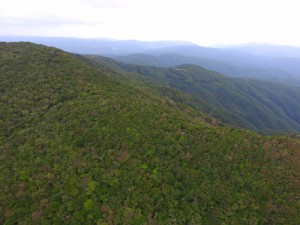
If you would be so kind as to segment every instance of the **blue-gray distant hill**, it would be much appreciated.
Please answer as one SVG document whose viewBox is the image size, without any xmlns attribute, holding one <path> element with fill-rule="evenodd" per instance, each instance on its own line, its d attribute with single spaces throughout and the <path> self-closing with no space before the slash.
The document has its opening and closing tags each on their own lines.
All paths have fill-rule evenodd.
<svg viewBox="0 0 300 225">
<path fill-rule="evenodd" d="M 210 70 L 216 71 L 230 77 L 242 77 L 258 79 L 275 82 L 277 83 L 290 84 L 300 86 L 300 78 L 293 74 L 283 70 L 272 68 L 268 68 L 249 66 L 239 66 L 229 63 L 223 61 L 184 55 L 174 54 L 153 55 L 147 54 L 131 54 L 133 55 L 113 57 L 114 59 L 125 63 L 139 65 L 143 65 L 159 67 L 172 67 L 184 64 L 191 64 L 200 66 Z"/>
<path fill-rule="evenodd" d="M 267 57 L 274 57 L 278 56 L 285 57 L 300 57 L 300 47 L 285 45 L 268 44 L 252 43 L 248 43 L 250 44 L 232 45 L 221 45 L 217 47 L 220 48 L 230 50 L 234 50 L 245 53 L 250 53 L 250 54 L 262 56 Z"/>
<path fill-rule="evenodd" d="M 266 80 L 274 82 L 285 83 L 300 86 L 300 54 L 299 47 L 275 45 L 259 45 L 259 44 L 231 46 L 207 47 L 200 46 L 189 42 L 177 41 L 154 41 L 150 42 L 131 40 L 117 40 L 101 38 L 95 39 L 86 39 L 59 37 L 7 37 L 1 36 L 0 41 L 28 41 L 36 43 L 59 48 L 69 52 L 81 54 L 89 54 L 113 57 L 123 56 L 119 60 L 130 63 L 146 65 L 163 66 L 176 66 L 182 64 L 192 64 L 201 66 L 205 68 L 219 72 L 232 77 L 246 77 Z M 144 54 L 159 57 L 153 65 L 153 59 L 143 56 Z M 139 59 L 132 59 L 132 55 L 138 54 Z M 176 55 L 167 60 L 165 55 Z M 133 61 L 125 60 L 124 56 L 128 56 Z"/>
<path fill-rule="evenodd" d="M 168 47 L 163 49 L 153 50 L 148 51 L 147 53 L 152 55 L 175 54 L 179 55 L 196 57 L 219 61 L 232 64 L 236 66 L 246 67 L 250 67 L 269 68 L 282 70 L 286 72 L 290 73 L 294 76 L 300 78 L 300 57 L 286 57 L 286 54 L 281 55 L 280 53 L 272 55 L 272 57 L 262 55 L 254 54 L 254 52 L 244 52 L 237 49 L 231 48 L 229 49 L 213 48 L 198 46 L 176 46 L 174 47 Z M 298 49 L 297 47 L 294 48 Z"/>
<path fill-rule="evenodd" d="M 147 42 L 132 40 L 118 40 L 101 38 L 89 39 L 72 38 L 60 37 L 0 37 L 0 41 L 12 42 L 23 41 L 27 41 L 35 43 L 59 48 L 69 52 L 81 54 L 93 54 L 107 56 L 112 56 L 134 54 L 132 53 L 151 51 L 180 45 L 185 46 L 194 45 L 193 43 L 180 41 L 159 41 Z"/>
</svg>

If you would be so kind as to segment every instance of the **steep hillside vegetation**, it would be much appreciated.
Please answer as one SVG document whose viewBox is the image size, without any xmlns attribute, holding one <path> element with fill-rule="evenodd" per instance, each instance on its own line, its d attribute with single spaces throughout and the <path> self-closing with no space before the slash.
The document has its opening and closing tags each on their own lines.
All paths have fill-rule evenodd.
<svg viewBox="0 0 300 225">
<path fill-rule="evenodd" d="M 262 137 L 254 133 L 225 127 L 217 127 L 206 123 L 203 116 L 182 104 L 177 104 L 154 89 L 157 85 L 144 80 L 127 79 L 128 74 L 124 74 L 98 66 L 97 70 L 71 55 L 57 49 L 26 43 L 0 43 L 0 50 L 0 224 L 7 224 L 266 224 L 299 224 L 299 142 L 286 138 L 274 138 Z"/>
<path fill-rule="evenodd" d="M 208 114 L 218 118 L 223 122 L 229 124 L 239 127 L 256 130 L 262 132 L 267 132 L 300 131 L 300 114 L 298 113 L 300 109 L 300 88 L 291 86 L 253 80 L 228 78 L 215 72 L 207 70 L 203 68 L 191 65 L 183 65 L 173 68 L 160 68 L 132 65 L 116 62 L 110 59 L 94 56 L 85 56 L 94 61 L 93 66 L 97 67 L 97 61 L 100 67 L 105 63 L 113 67 L 118 68 L 124 71 L 138 73 L 167 85 L 181 90 L 194 96 L 198 101 L 196 106 Z"/>
</svg>

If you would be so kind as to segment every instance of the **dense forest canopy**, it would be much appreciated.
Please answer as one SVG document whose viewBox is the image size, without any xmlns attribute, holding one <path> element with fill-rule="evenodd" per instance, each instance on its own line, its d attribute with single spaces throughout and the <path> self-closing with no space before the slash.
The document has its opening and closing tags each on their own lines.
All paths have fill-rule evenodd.
<svg viewBox="0 0 300 225">
<path fill-rule="evenodd" d="M 192 107 L 189 103 L 193 97 L 181 91 L 157 81 L 134 74 L 126 73 L 98 61 L 94 66 L 81 56 L 75 56 L 57 49 L 29 43 L 0 43 L 0 209 L 0 224 L 299 224 L 299 176 L 300 144 L 298 140 L 286 137 L 272 137 L 262 136 L 252 131 L 236 129 L 225 125 L 220 126 L 213 118 L 206 116 L 198 107 Z"/>
</svg>

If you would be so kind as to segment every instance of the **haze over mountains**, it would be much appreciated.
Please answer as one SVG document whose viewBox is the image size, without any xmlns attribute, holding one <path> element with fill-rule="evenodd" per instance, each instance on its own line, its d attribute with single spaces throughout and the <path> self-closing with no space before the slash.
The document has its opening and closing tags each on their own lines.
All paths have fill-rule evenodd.
<svg viewBox="0 0 300 225">
<path fill-rule="evenodd" d="M 157 50 L 153 50 L 146 52 L 146 55 L 132 55 L 120 57 L 120 60 L 127 63 L 137 63 L 141 65 L 154 65 L 149 61 L 140 59 L 143 57 L 153 57 L 154 60 L 160 62 L 160 66 L 179 65 L 183 63 L 196 64 L 204 67 L 208 69 L 214 70 L 229 76 L 238 77 L 236 76 L 260 79 L 271 80 L 282 83 L 299 84 L 300 58 L 294 57 L 295 53 L 291 54 L 285 54 L 285 56 L 277 55 L 273 55 L 273 57 L 265 56 L 259 54 L 255 55 L 254 52 L 239 51 L 233 47 L 231 48 L 222 49 L 194 46 L 176 46 Z M 294 47 L 295 52 L 300 53 L 299 48 Z M 285 46 L 276 46 L 273 48 L 283 48 Z M 160 61 L 163 56 L 164 60 Z M 259 48 L 260 44 L 256 46 Z"/>
<path fill-rule="evenodd" d="M 216 71 L 231 77 L 244 77 L 257 79 L 261 79 L 269 81 L 300 86 L 300 47 L 275 45 L 259 44 L 215 47 L 204 47 L 188 42 L 170 41 L 145 42 L 132 40 L 125 41 L 106 39 L 87 39 L 65 38 L 37 37 L 0 37 L 0 41 L 30 41 L 60 48 L 66 51 L 81 54 L 89 54 L 106 56 L 111 57 L 126 63 L 144 65 L 167 67 L 177 66 L 183 64 L 192 64 L 201 66 L 207 69 Z"/>
<path fill-rule="evenodd" d="M 250 43 L 250 44 L 230 45 L 218 45 L 215 47 L 226 49 L 230 49 L 252 54 L 257 55 L 269 57 L 271 57 L 271 58 L 280 56 L 281 57 L 300 57 L 300 47 L 285 45 L 264 44 L 262 44 Z"/>
<path fill-rule="evenodd" d="M 131 40 L 127 40 L 125 41 L 105 38 L 91 39 L 70 38 L 60 37 L 6 37 L 0 36 L 0 41 L 8 41 L 12 42 L 25 41 L 56 47 L 64 50 L 69 52 L 81 54 L 93 54 L 107 56 L 115 56 L 132 54 L 138 52 L 144 52 L 152 50 L 181 45 L 194 45 L 193 43 L 180 41 L 163 41 L 147 42 Z"/>
</svg>

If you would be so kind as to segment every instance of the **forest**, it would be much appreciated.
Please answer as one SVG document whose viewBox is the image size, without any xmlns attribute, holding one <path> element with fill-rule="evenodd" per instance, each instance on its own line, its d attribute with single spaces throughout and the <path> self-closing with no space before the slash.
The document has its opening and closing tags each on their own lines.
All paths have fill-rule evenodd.
<svg viewBox="0 0 300 225">
<path fill-rule="evenodd" d="M 200 98 L 203 82 L 212 82 L 204 93 L 211 96 L 212 102 L 217 99 L 219 93 L 211 94 L 215 85 L 228 85 L 233 88 L 238 85 L 250 90 L 266 84 L 240 80 L 232 81 L 214 72 L 207 81 L 207 70 L 189 65 L 171 69 L 151 68 L 151 72 L 143 73 L 107 61 L 85 56 L 71 54 L 55 48 L 29 43 L 9 43 L 1 42 L 0 50 L 0 224 L 139 224 L 300 224 L 300 175 L 300 140 L 287 135 L 268 136 L 254 132 L 260 128 L 252 121 L 252 130 L 242 124 L 234 124 L 233 113 L 223 105 L 217 113 L 207 113 L 214 108 L 219 110 L 217 101 L 214 106 Z M 270 126 L 269 130 L 280 128 L 286 129 L 295 125 L 291 130 L 299 131 L 296 124 L 300 122 L 296 112 L 289 111 L 289 120 Z M 254 105 L 278 87 L 270 85 L 265 91 L 257 90 L 261 98 L 252 101 Z M 291 99 L 278 99 L 282 108 L 277 105 L 270 106 L 281 112 L 287 112 L 284 102 Z M 282 92 L 299 96 L 298 88 L 287 90 L 283 88 Z M 194 82 L 194 90 L 183 85 Z M 233 93 L 234 99 L 239 100 L 240 93 Z M 222 90 L 230 97 L 227 87 Z M 299 105 L 295 101 L 295 111 Z M 152 70 L 158 75 L 155 79 Z"/>
</svg>

